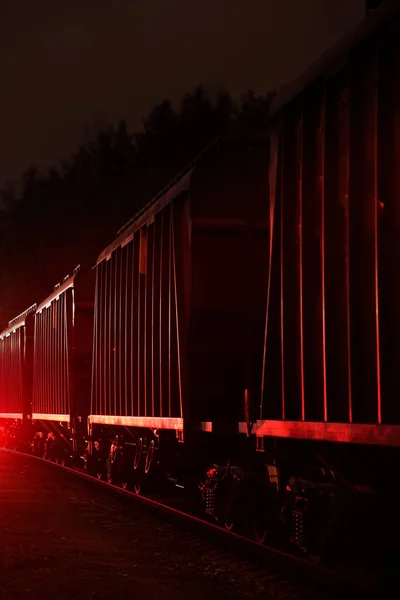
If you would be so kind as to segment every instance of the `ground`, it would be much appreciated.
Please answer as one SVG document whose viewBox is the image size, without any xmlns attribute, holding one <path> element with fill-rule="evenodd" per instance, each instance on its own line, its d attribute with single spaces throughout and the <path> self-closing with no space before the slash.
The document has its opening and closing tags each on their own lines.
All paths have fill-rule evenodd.
<svg viewBox="0 0 400 600">
<path fill-rule="evenodd" d="M 230 598 L 288 598 L 293 599 L 310 597 L 307 591 L 271 573 L 261 577 L 242 565 L 240 560 L 185 532 L 161 518 L 148 514 L 134 501 L 128 502 L 108 490 L 99 487 L 59 468 L 26 456 L 0 451 L 0 595 L 11 600 L 26 598 L 37 600 L 57 599 L 114 600 L 133 598 L 167 600 L 216 598 L 223 600 Z"/>
</svg>

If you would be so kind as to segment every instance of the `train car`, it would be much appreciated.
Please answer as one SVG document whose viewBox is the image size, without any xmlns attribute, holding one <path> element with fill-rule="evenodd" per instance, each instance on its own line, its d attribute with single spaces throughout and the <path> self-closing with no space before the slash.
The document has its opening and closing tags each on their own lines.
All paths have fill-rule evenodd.
<svg viewBox="0 0 400 600">
<path fill-rule="evenodd" d="M 269 142 L 218 140 L 127 224 L 99 256 L 94 270 L 69 276 L 34 310 L 33 405 L 13 403 L 20 384 L 21 343 L 4 342 L 27 324 L 29 315 L 17 319 L 0 337 L 3 418 L 31 416 L 37 432 L 35 449 L 51 458 L 60 458 L 61 446 L 74 458 L 84 453 L 86 467 L 113 482 L 132 487 L 137 492 L 157 474 L 183 487 L 199 487 L 206 513 L 230 529 L 237 528 L 285 547 L 290 543 L 316 561 L 333 551 L 341 557 L 363 549 L 371 565 L 389 538 L 395 543 L 400 533 L 397 504 L 400 491 L 396 470 L 400 455 L 400 410 L 397 365 L 400 354 L 400 285 L 396 274 L 400 263 L 399 177 L 400 127 L 400 8 L 398 2 L 387 2 L 291 86 L 278 95 L 271 108 Z"/>
<path fill-rule="evenodd" d="M 34 425 L 34 452 L 54 460 L 64 460 L 77 457 L 81 454 L 90 402 L 90 381 L 93 323 L 93 310 L 94 276 L 90 269 L 81 271 L 78 266 L 71 276 L 66 276 L 61 284 L 56 285 L 52 294 L 37 306 L 34 317 L 34 342 L 33 363 L 34 367 L 32 421 Z"/>
<path fill-rule="evenodd" d="M 271 106 L 271 147 L 269 169 L 269 209 L 270 235 L 267 302 L 261 401 L 258 417 L 253 428 L 259 451 L 277 447 L 293 453 L 283 482 L 287 487 L 287 516 L 293 543 L 313 553 L 321 553 L 323 545 L 340 530 L 337 507 L 345 481 L 357 497 L 378 490 L 385 509 L 374 511 L 375 517 L 387 516 L 381 531 L 399 532 L 396 503 L 399 492 L 396 473 L 400 443 L 400 379 L 398 375 L 400 352 L 400 184 L 399 173 L 400 151 L 400 11 L 398 2 L 386 2 L 291 86 L 281 92 Z M 292 456 L 301 450 L 322 456 L 324 460 L 298 465 Z M 373 525 L 364 514 L 363 532 L 372 539 Z"/>
<path fill-rule="evenodd" d="M 111 446 L 108 479 L 117 479 L 118 451 L 123 437 L 125 456 L 132 454 L 128 461 L 136 479 L 135 490 L 153 466 L 163 464 L 164 471 L 176 470 L 177 455 L 188 462 L 186 472 L 194 473 L 196 459 L 203 463 L 217 438 L 224 449 L 231 435 L 236 436 L 239 422 L 244 422 L 249 399 L 258 395 L 265 305 L 265 279 L 259 275 L 264 272 L 267 253 L 267 143 L 245 144 L 231 140 L 220 141 L 207 149 L 190 168 L 131 221 L 112 244 L 100 254 L 96 267 L 96 282 L 92 398 L 89 424 L 92 443 L 92 456 L 99 452 L 102 441 L 112 432 L 116 442 Z M 129 468 L 118 475 L 127 482 Z"/>
<path fill-rule="evenodd" d="M 1 444 L 14 448 L 22 449 L 21 445 L 26 436 L 27 430 L 30 424 L 32 406 L 33 344 L 34 314 L 37 305 L 33 305 L 8 323 L 8 327 L 0 333 L 0 424 L 2 440 Z"/>
</svg>

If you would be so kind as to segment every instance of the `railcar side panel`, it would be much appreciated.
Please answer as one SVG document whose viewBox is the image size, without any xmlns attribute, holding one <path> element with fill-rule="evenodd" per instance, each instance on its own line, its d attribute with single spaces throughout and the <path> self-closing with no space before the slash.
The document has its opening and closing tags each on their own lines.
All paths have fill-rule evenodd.
<svg viewBox="0 0 400 600">
<path fill-rule="evenodd" d="M 379 272 L 378 282 L 379 290 L 380 343 L 381 355 L 381 393 L 382 397 L 381 412 L 382 422 L 396 424 L 400 423 L 400 381 L 397 368 L 400 363 L 400 239 L 400 95 L 400 47 L 399 43 L 400 21 L 398 17 L 392 21 L 387 32 L 379 41 L 377 73 L 378 79 L 377 115 L 378 127 L 377 154 L 378 244 Z"/>
<path fill-rule="evenodd" d="M 275 429 L 265 422 L 273 418 L 289 422 L 292 436 L 294 423 L 304 421 L 296 436 L 315 434 L 319 439 L 329 431 L 326 427 L 319 433 L 306 423 L 335 424 L 331 431 L 341 439 L 352 435 L 351 428 L 340 434 L 340 425 L 362 425 L 364 434 L 357 428 L 357 441 L 382 438 L 384 425 L 389 444 L 394 444 L 394 429 L 389 436 L 387 425 L 400 426 L 400 410 L 396 392 L 399 386 L 397 368 L 400 349 L 399 282 L 399 132 L 400 96 L 399 89 L 400 51 L 398 41 L 400 24 L 398 14 L 350 51 L 346 57 L 308 86 L 275 115 L 272 126 L 279 139 L 278 160 L 273 176 L 276 180 L 276 194 L 270 197 L 270 213 L 274 215 L 272 234 L 271 285 L 268 301 L 270 308 L 266 334 L 263 401 L 260 426 L 265 431 Z M 278 351 L 282 360 L 281 383 L 276 372 Z M 280 348 L 276 323 L 278 315 L 281 323 Z M 280 394 L 280 411 L 276 398 Z"/>
<path fill-rule="evenodd" d="M 51 301 L 39 307 L 35 317 L 34 354 L 33 412 L 33 419 L 57 420 L 69 422 L 71 409 L 72 342 L 71 337 L 71 325 L 73 317 L 73 289 L 72 284 Z"/>
<path fill-rule="evenodd" d="M 14 332 L 9 334 L 5 337 L 0 337 L 0 416 L 5 415 L 15 415 L 15 418 L 22 418 L 23 410 L 23 387 L 22 383 L 23 363 L 23 352 L 25 336 L 25 327 L 20 327 Z"/>
<path fill-rule="evenodd" d="M 192 253 L 192 300 L 188 344 L 189 381 L 191 412 L 193 420 L 213 423 L 213 427 L 234 425 L 245 420 L 245 395 L 250 400 L 252 420 L 256 419 L 255 406 L 259 395 L 265 301 L 263 292 L 258 289 L 260 283 L 257 259 L 265 263 L 266 251 L 266 232 L 249 227 L 237 228 L 221 224 L 217 228 L 199 224 L 193 226 L 191 247 Z"/>
<path fill-rule="evenodd" d="M 183 257 L 188 255 L 188 236 L 182 236 L 182 230 L 189 230 L 184 200 L 176 198 L 165 206 L 139 228 L 97 265 L 93 364 L 92 415 L 116 417 L 141 417 L 148 423 L 154 418 L 183 419 L 185 362 L 181 352 L 184 347 L 186 312 L 184 293 L 181 283 L 183 268 Z"/>
<path fill-rule="evenodd" d="M 72 353 L 73 366 L 73 393 L 71 397 L 71 415 L 78 417 L 84 422 L 90 411 L 91 377 L 93 342 L 94 286 L 95 288 L 95 274 L 93 270 L 85 270 L 82 274 L 77 274 L 74 280 L 74 317 L 71 332 L 73 355 Z"/>
<path fill-rule="evenodd" d="M 8 328 L 0 333 L 0 418 L 12 418 L 25 420 L 31 415 L 32 372 L 33 326 L 33 318 L 34 306 L 17 319 L 10 323 Z"/>
<path fill-rule="evenodd" d="M 56 286 L 54 292 L 38 306 L 35 316 L 34 349 L 33 412 L 33 419 L 71 423 L 74 428 L 74 417 L 83 419 L 88 415 L 90 406 L 91 360 L 93 337 L 93 291 L 94 275 L 87 271 L 79 272 L 80 268 L 76 268 L 72 277 L 65 278 L 62 284 Z"/>
<path fill-rule="evenodd" d="M 216 150 L 197 164 L 190 178 L 190 189 L 176 194 L 173 188 L 132 224 L 131 229 L 101 254 L 97 266 L 96 298 L 91 423 L 183 429 L 183 422 L 232 422 L 244 421 L 244 396 L 257 403 L 261 365 L 265 294 L 265 281 L 259 274 L 265 270 L 267 236 L 267 151 L 264 143 L 252 148 L 242 144 L 230 144 Z M 176 185 L 183 187 L 184 178 Z"/>
<path fill-rule="evenodd" d="M 267 272 L 268 218 L 268 147 L 264 142 L 252 143 L 227 143 L 194 172 L 191 193 L 191 305 L 188 345 L 189 393 L 192 419 L 196 421 L 211 423 L 212 430 L 237 430 L 237 423 L 249 419 L 253 422 L 258 416 L 265 310 L 266 280 L 259 274 Z"/>
</svg>

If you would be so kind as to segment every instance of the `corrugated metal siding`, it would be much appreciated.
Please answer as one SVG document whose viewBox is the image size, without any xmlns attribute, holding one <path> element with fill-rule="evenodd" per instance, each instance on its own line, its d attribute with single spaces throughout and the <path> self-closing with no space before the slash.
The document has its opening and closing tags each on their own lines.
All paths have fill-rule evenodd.
<svg viewBox="0 0 400 600">
<path fill-rule="evenodd" d="M 103 260 L 97 264 L 95 307 L 92 393 L 91 415 L 103 415 L 182 418 L 182 364 L 178 340 L 183 339 L 184 333 L 180 327 L 182 303 L 179 282 L 182 260 L 180 228 L 184 217 L 183 204 L 175 200 L 165 206 L 146 223 L 111 252 L 108 260 Z"/>
<path fill-rule="evenodd" d="M 399 18 L 378 32 L 376 38 L 353 50 L 340 70 L 316 82 L 280 111 L 274 125 L 280 133 L 279 166 L 273 177 L 278 183 L 274 197 L 270 198 L 273 215 L 268 329 L 266 339 L 262 419 L 346 423 L 399 424 L 400 416 L 398 364 L 400 355 L 400 222 L 399 218 L 400 96 L 399 75 L 400 71 Z"/>
<path fill-rule="evenodd" d="M 23 381 L 23 370 L 26 332 L 25 326 L 21 326 L 15 330 L 0 338 L 0 414 L 22 414 L 24 403 L 23 394 L 24 390 Z"/>
<path fill-rule="evenodd" d="M 73 288 L 69 287 L 47 305 L 43 306 L 35 315 L 34 350 L 33 414 L 49 415 L 69 415 L 71 408 L 71 336 L 73 320 Z"/>
</svg>

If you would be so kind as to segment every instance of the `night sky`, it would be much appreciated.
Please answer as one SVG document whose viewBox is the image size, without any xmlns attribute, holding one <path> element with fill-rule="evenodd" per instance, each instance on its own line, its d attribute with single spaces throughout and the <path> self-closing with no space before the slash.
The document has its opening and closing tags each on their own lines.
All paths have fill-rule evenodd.
<svg viewBox="0 0 400 600">
<path fill-rule="evenodd" d="M 1 0 L 0 5 L 0 186 L 10 179 L 16 179 L 32 163 L 41 168 L 54 164 L 74 150 L 82 138 L 83 127 L 100 115 L 106 123 L 113 123 L 122 117 L 126 118 L 131 129 L 136 129 L 154 104 L 165 98 L 177 99 L 200 83 L 212 90 L 224 87 L 236 97 L 250 87 L 259 93 L 264 93 L 292 79 L 364 16 L 364 0 Z"/>
</svg>

